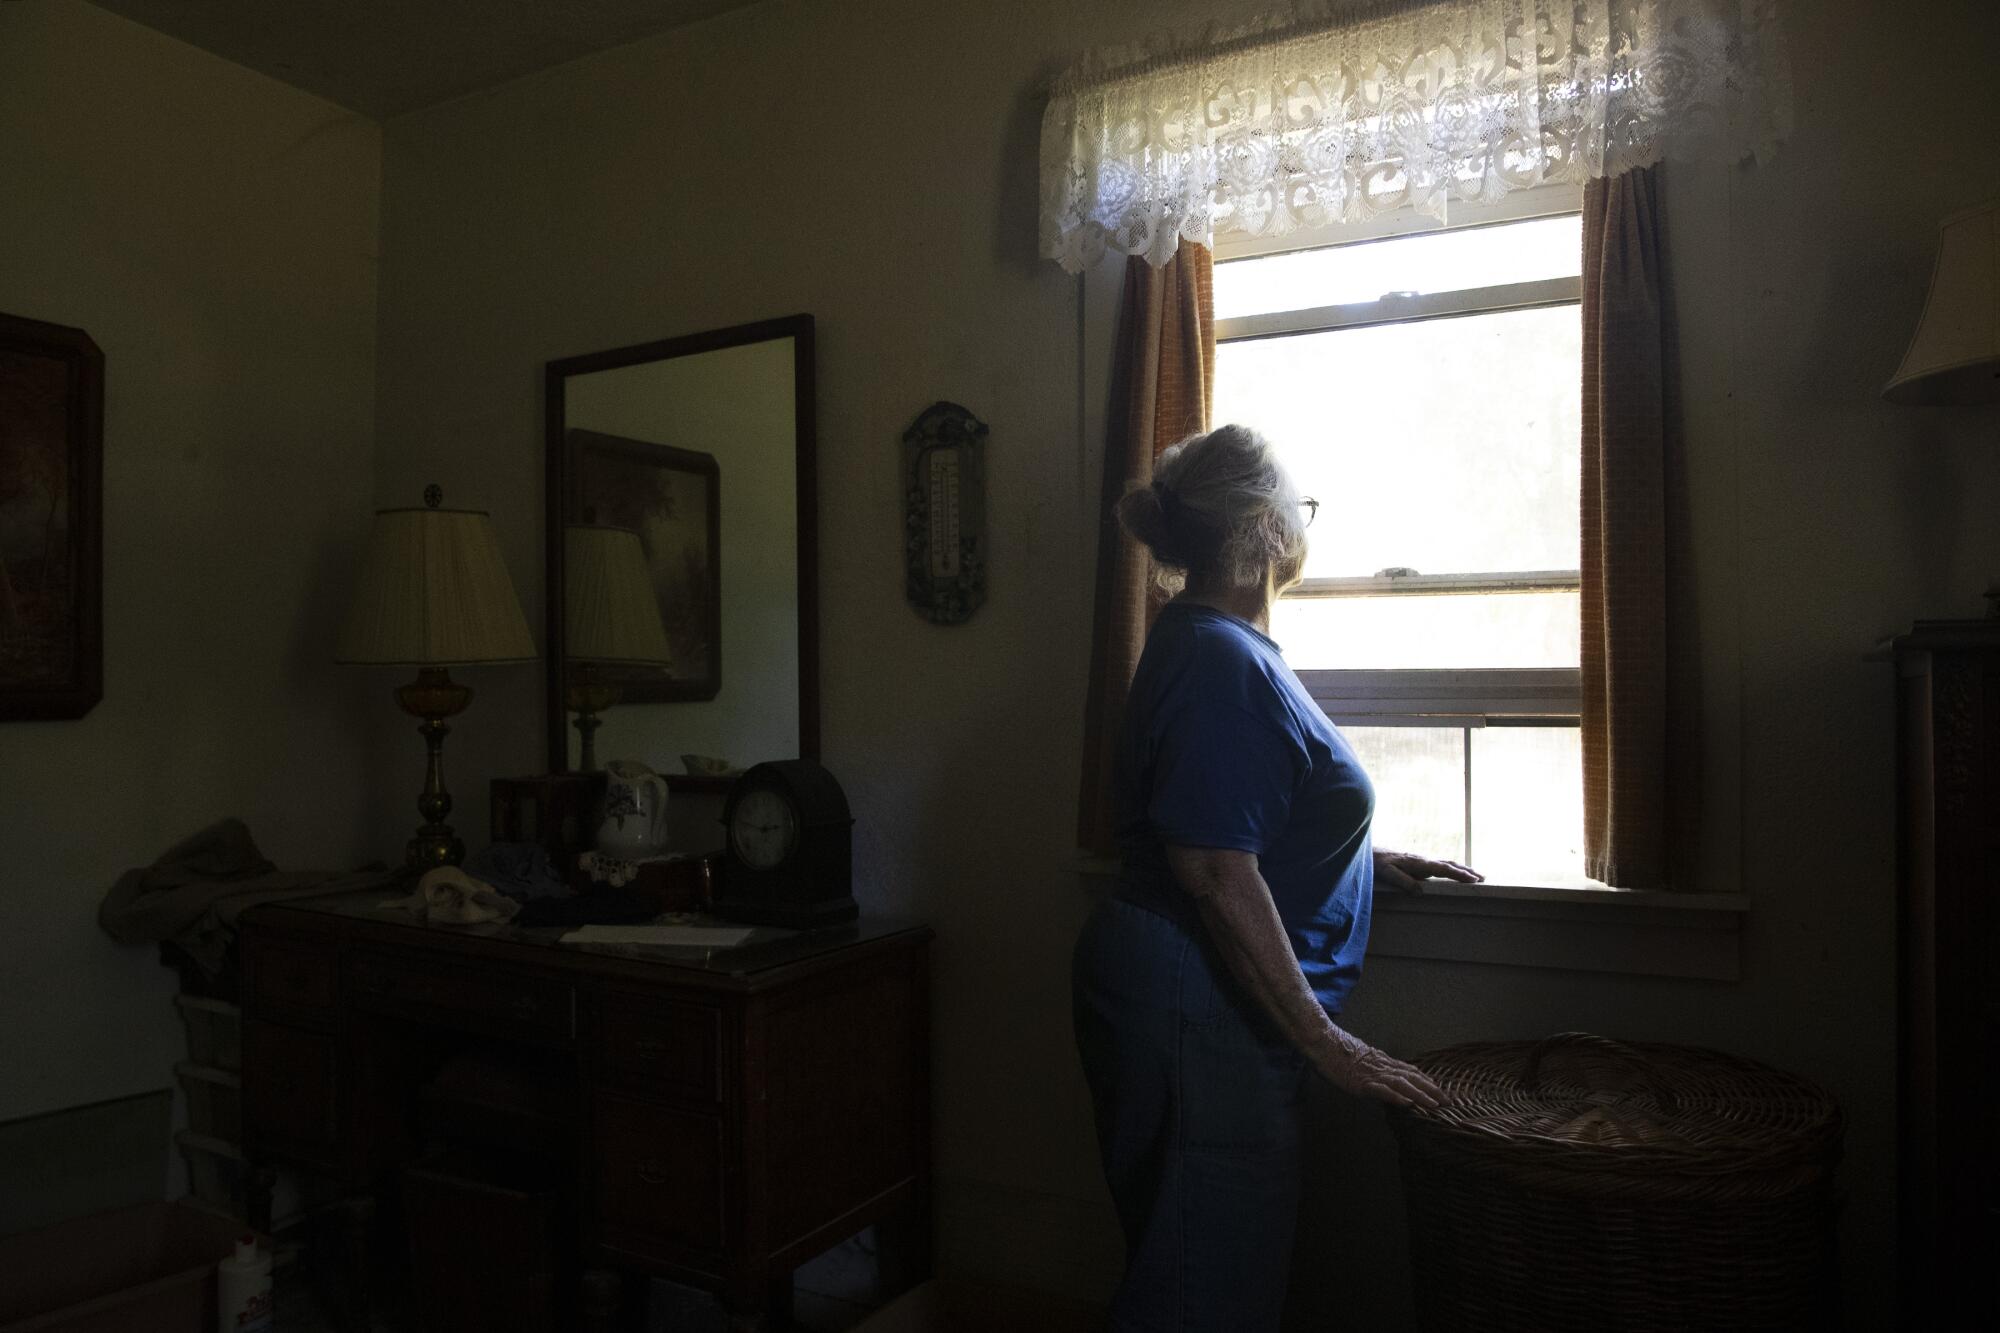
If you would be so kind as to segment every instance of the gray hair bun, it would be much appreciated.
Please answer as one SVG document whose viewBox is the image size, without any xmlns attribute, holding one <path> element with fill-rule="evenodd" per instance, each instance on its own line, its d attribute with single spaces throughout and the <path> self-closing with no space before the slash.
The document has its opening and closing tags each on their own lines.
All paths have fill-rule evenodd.
<svg viewBox="0 0 2000 1333">
<path fill-rule="evenodd" d="M 1163 564 L 1181 566 L 1184 562 L 1176 556 L 1177 547 L 1168 517 L 1168 494 L 1157 480 L 1150 484 L 1134 484 L 1118 501 L 1116 511 L 1117 519 L 1126 532 L 1149 549 L 1155 560 Z"/>
<path fill-rule="evenodd" d="M 1244 426 L 1226 425 L 1176 444 L 1159 455 L 1151 484 L 1134 484 L 1118 501 L 1115 514 L 1124 530 L 1152 552 L 1160 582 L 1172 590 L 1190 576 L 1222 579 L 1233 585 L 1254 586 L 1275 566 L 1294 569 L 1303 560 L 1305 541 L 1297 491 L 1262 435 Z"/>
</svg>

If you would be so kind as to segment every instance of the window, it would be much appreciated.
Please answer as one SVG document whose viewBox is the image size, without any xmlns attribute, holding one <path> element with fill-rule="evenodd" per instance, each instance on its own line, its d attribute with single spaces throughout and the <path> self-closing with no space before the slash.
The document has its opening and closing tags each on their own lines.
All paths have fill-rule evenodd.
<svg viewBox="0 0 2000 1333">
<path fill-rule="evenodd" d="M 1498 883 L 1584 886 L 1579 715 L 1580 218 L 1568 214 L 1222 262 L 1216 268 L 1217 365 L 1214 420 L 1249 423 L 1270 437 L 1304 492 L 1320 501 L 1304 581 L 1273 608 L 1273 634 L 1317 701 L 1355 745 L 1378 787 L 1376 835 L 1380 844 L 1464 860 Z"/>
</svg>

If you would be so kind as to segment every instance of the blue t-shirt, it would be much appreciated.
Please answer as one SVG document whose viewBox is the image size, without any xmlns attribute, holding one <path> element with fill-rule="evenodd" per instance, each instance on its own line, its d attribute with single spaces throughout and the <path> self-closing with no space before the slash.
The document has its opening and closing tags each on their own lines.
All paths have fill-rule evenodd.
<svg viewBox="0 0 2000 1333">
<path fill-rule="evenodd" d="M 1184 919 L 1190 902 L 1167 866 L 1166 845 L 1254 852 L 1303 972 L 1323 1007 L 1335 1014 L 1359 977 L 1369 932 L 1373 882 L 1370 826 L 1374 802 L 1373 786 L 1346 740 L 1312 701 L 1272 640 L 1241 619 L 1209 607 L 1176 601 L 1164 607 L 1146 643 L 1130 692 L 1116 774 L 1117 817 L 1124 862 L 1122 896 Z"/>
</svg>

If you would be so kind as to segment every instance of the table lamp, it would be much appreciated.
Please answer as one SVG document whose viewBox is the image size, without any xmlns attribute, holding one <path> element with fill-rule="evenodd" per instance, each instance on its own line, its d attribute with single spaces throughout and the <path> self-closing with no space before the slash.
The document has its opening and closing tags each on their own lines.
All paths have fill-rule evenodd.
<svg viewBox="0 0 2000 1333">
<path fill-rule="evenodd" d="M 1948 217 L 1942 224 L 1939 251 L 1919 325 L 1901 365 L 1883 391 L 1886 399 L 1901 404 L 1980 404 L 2000 402 L 2000 199 Z M 2000 618 L 2000 580 L 1986 590 L 1990 616 Z"/>
<path fill-rule="evenodd" d="M 595 666 L 671 666 L 672 657 L 640 537 L 633 530 L 601 525 L 572 525 L 565 528 L 564 571 L 564 658 L 571 672 L 565 686 L 565 706 L 576 714 L 575 725 L 580 735 L 578 772 L 595 772 L 594 737 L 603 710 L 615 704 L 620 694 L 615 683 L 595 675 Z"/>
<path fill-rule="evenodd" d="M 418 667 L 417 680 L 396 690 L 397 701 L 406 712 L 418 718 L 428 751 L 426 781 L 416 804 L 425 821 L 407 845 L 407 864 L 416 871 L 462 862 L 466 848 L 445 820 L 453 805 L 442 778 L 442 744 L 450 729 L 444 722 L 471 703 L 472 690 L 449 679 L 448 666 L 532 661 L 536 652 L 486 512 L 441 508 L 442 492 L 434 485 L 425 489 L 425 507 L 378 510 L 360 577 L 337 643 L 337 663 Z"/>
<path fill-rule="evenodd" d="M 2000 200 L 1950 216 L 1942 223 L 1939 253 L 1918 327 L 1901 366 L 1882 392 L 1892 402 L 1911 404 L 1974 404 L 2000 401 Z"/>
</svg>

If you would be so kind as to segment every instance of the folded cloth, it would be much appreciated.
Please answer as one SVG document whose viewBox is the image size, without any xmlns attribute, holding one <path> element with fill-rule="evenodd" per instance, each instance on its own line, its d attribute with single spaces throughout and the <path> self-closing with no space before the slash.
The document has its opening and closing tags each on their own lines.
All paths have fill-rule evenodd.
<svg viewBox="0 0 2000 1333">
<path fill-rule="evenodd" d="M 521 909 L 521 905 L 486 883 L 470 876 L 456 866 L 441 866 L 426 872 L 418 882 L 417 890 L 406 898 L 385 902 L 383 906 L 410 910 L 427 923 L 461 925 L 511 921 Z"/>
<path fill-rule="evenodd" d="M 170 847 L 150 866 L 126 871 L 104 894 L 97 916 L 101 927 L 122 945 L 171 940 L 211 977 L 222 972 L 240 912 L 259 903 L 296 896 L 326 894 L 387 885 L 394 877 L 379 868 L 347 873 L 327 871 L 280 872 L 258 849 L 242 821 L 228 817 Z"/>
</svg>

